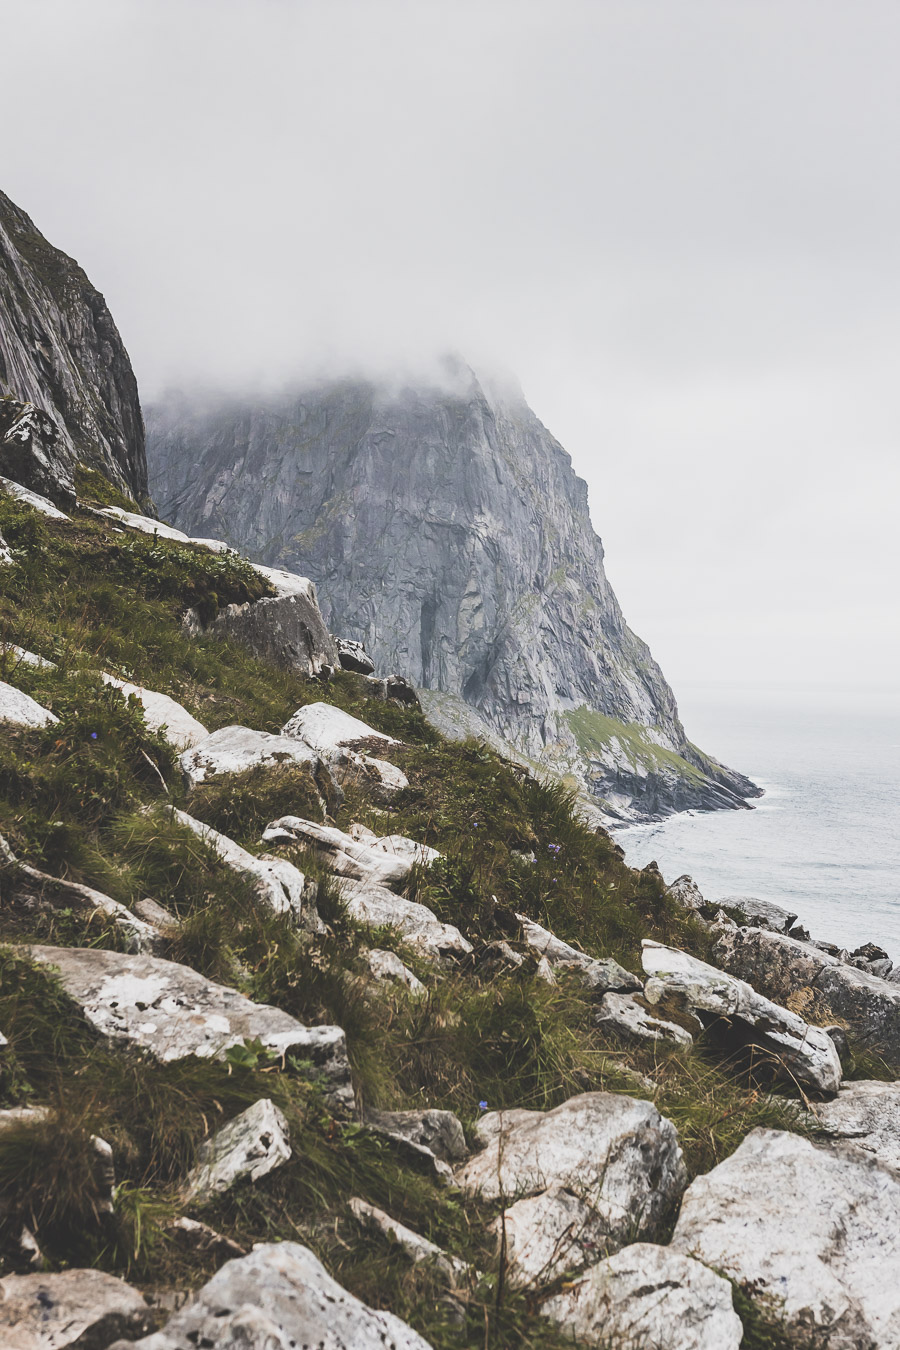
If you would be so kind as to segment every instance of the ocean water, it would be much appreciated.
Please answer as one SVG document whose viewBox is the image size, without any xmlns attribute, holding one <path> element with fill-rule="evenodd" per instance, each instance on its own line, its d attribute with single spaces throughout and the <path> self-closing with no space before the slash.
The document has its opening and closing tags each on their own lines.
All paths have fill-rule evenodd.
<svg viewBox="0 0 900 1350">
<path fill-rule="evenodd" d="M 795 911 L 812 935 L 852 949 L 869 940 L 879 944 L 900 964 L 900 699 L 887 692 L 726 690 L 697 686 L 679 691 L 681 716 L 692 740 L 717 758 L 748 775 L 766 791 L 752 811 L 679 814 L 657 824 L 626 828 L 615 833 L 630 865 L 640 867 L 655 859 L 667 880 L 689 872 L 708 900 L 741 893 L 767 899 Z"/>
</svg>

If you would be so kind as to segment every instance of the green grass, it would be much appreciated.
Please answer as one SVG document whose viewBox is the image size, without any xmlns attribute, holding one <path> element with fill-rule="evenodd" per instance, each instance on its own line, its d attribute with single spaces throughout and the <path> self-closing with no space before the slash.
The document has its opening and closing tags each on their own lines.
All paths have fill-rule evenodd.
<svg viewBox="0 0 900 1350">
<path fill-rule="evenodd" d="M 678 753 L 657 744 L 647 734 L 646 728 L 636 723 L 626 723 L 607 716 L 585 706 L 564 713 L 579 748 L 586 757 L 607 758 L 611 749 L 622 751 L 633 767 L 643 767 L 651 771 L 670 769 L 676 771 L 679 776 L 698 781 L 704 776 Z"/>
</svg>

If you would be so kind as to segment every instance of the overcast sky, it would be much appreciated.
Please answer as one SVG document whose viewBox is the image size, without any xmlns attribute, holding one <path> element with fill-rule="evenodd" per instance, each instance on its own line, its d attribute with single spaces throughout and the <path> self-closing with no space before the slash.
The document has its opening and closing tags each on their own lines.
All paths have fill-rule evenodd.
<svg viewBox="0 0 900 1350">
<path fill-rule="evenodd" d="M 171 382 L 288 378 L 318 365 L 398 368 L 448 349 L 516 371 L 536 412 L 565 445 L 590 487 L 593 520 L 606 545 L 608 571 L 630 623 L 648 641 L 676 689 L 697 680 L 848 686 L 867 696 L 895 687 L 900 659 L 898 505 L 900 482 L 900 7 L 895 0 L 622 0 L 513 0 L 362 0 L 0 0 L 4 52 L 0 185 L 56 244 L 77 258 L 110 302 L 147 402 Z"/>
</svg>

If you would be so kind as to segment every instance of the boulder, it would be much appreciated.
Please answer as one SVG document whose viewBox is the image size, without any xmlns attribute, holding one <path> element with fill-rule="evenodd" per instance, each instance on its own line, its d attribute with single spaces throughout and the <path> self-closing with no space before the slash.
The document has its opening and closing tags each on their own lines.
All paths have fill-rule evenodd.
<svg viewBox="0 0 900 1350">
<path fill-rule="evenodd" d="M 849 965 L 828 953 L 790 937 L 758 929 L 740 928 L 721 933 L 714 949 L 715 959 L 721 966 L 804 1017 L 819 1023 L 842 1023 L 857 1043 L 877 1050 L 891 1064 L 900 1066 L 900 985 Z"/>
<path fill-rule="evenodd" d="M 573 1337 L 590 1345 L 610 1344 L 643 1350 L 740 1350 L 744 1329 L 734 1309 L 730 1283 L 699 1262 L 668 1248 L 638 1242 L 591 1267 L 581 1278 L 544 1304 L 542 1311 Z"/>
<path fill-rule="evenodd" d="M 900 1174 L 900 1082 L 885 1082 L 876 1080 L 844 1083 L 834 1100 L 814 1104 L 807 1115 L 807 1122 L 813 1129 L 824 1132 L 829 1138 L 851 1144 Z"/>
<path fill-rule="evenodd" d="M 186 1178 L 184 1189 L 185 1203 L 203 1204 L 245 1180 L 256 1181 L 290 1160 L 291 1154 L 289 1127 L 281 1110 L 269 1098 L 258 1101 L 227 1123 L 199 1148 L 197 1164 Z"/>
<path fill-rule="evenodd" d="M 900 1283 L 889 1274 L 900 1269 L 900 1176 L 854 1149 L 816 1144 L 791 1133 L 755 1128 L 734 1153 L 687 1189 L 671 1248 L 693 1256 L 738 1282 L 749 1294 L 784 1319 L 788 1339 L 823 1350 L 855 1350 L 900 1345 Z"/>
<path fill-rule="evenodd" d="M 205 540 L 201 541 L 193 539 L 182 531 L 152 517 L 113 506 L 94 508 L 93 513 L 140 532 L 163 539 L 184 544 L 197 544 L 217 552 L 229 552 L 228 545 L 220 541 Z"/>
<path fill-rule="evenodd" d="M 71 518 L 60 510 L 45 496 L 31 490 L 7 477 L 0 476 L 0 488 L 14 498 L 49 518 L 60 521 L 65 521 Z"/>
<path fill-rule="evenodd" d="M 630 991 L 641 990 L 641 981 L 611 958 L 594 958 L 562 941 L 549 931 L 522 914 L 517 913 L 516 918 L 521 926 L 523 941 L 545 958 L 554 969 L 570 970 L 576 973 L 584 984 L 602 994 L 611 991 Z"/>
<path fill-rule="evenodd" d="M 57 717 L 24 692 L 4 681 L 0 681 L 0 722 L 31 729 L 40 729 L 58 722 Z"/>
<path fill-rule="evenodd" d="M 415 687 L 402 676 L 394 674 L 385 678 L 381 678 L 371 675 L 367 677 L 368 694 L 383 701 L 393 700 L 403 705 L 420 709 L 421 705 Z"/>
<path fill-rule="evenodd" d="M 431 1350 L 427 1342 L 393 1314 L 373 1310 L 342 1288 L 308 1249 L 292 1241 L 256 1245 L 249 1255 L 226 1263 L 185 1307 L 176 1312 L 162 1331 L 133 1343 L 118 1341 L 108 1350 L 198 1350 L 286 1350 L 290 1347 L 318 1347 L 322 1350 Z"/>
<path fill-rule="evenodd" d="M 355 1196 L 349 1202 L 350 1211 L 363 1229 L 380 1234 L 397 1247 L 415 1264 L 426 1262 L 430 1264 L 452 1285 L 469 1276 L 471 1269 L 465 1261 L 449 1255 L 438 1246 L 392 1218 L 385 1212 Z"/>
<path fill-rule="evenodd" d="M 180 765 L 191 787 L 215 775 L 239 773 L 260 765 L 268 766 L 292 763 L 305 765 L 314 773 L 319 763 L 319 755 L 304 743 L 295 739 L 254 730 L 236 725 L 220 729 L 180 756 Z"/>
<path fill-rule="evenodd" d="M 155 692 L 105 673 L 102 676 L 104 683 L 118 688 L 126 699 L 133 696 L 141 703 L 145 722 L 149 730 L 162 732 L 169 743 L 179 751 L 184 751 L 198 744 L 209 736 L 208 730 L 181 705 L 167 695 Z"/>
<path fill-rule="evenodd" d="M 699 888 L 689 875 L 685 874 L 678 878 L 666 888 L 666 894 L 684 909 L 699 912 L 704 908 L 706 902 Z"/>
<path fill-rule="evenodd" d="M 544 1277 L 581 1262 L 601 1244 L 609 1252 L 629 1241 L 656 1235 L 686 1186 L 686 1172 L 675 1126 L 650 1103 L 619 1094 L 595 1092 L 575 1096 L 548 1113 L 521 1109 L 486 1114 L 479 1121 L 475 1137 L 484 1148 L 459 1169 L 457 1179 L 463 1190 L 487 1200 L 513 1201 L 505 1210 L 505 1221 L 515 1243 L 509 1254 L 513 1277 L 521 1282 Z"/>
<path fill-rule="evenodd" d="M 395 834 L 381 837 L 376 836 L 366 840 L 370 847 L 409 861 L 411 865 L 428 866 L 442 857 L 438 850 L 401 835 Z M 352 825 L 350 833 L 354 834 Z"/>
<path fill-rule="evenodd" d="M 440 1161 L 452 1164 L 458 1163 L 468 1158 L 469 1153 L 461 1123 L 451 1111 L 436 1109 L 393 1111 L 381 1111 L 370 1109 L 365 1114 L 365 1124 L 377 1132 L 398 1141 L 404 1141 L 428 1150 Z"/>
<path fill-rule="evenodd" d="M 471 953 L 472 947 L 455 926 L 440 922 L 431 910 L 421 904 L 399 897 L 387 888 L 369 883 L 343 880 L 338 883 L 339 892 L 349 916 L 357 922 L 369 928 L 391 927 L 396 929 L 406 942 L 424 956 L 453 958 Z"/>
<path fill-rule="evenodd" d="M 419 997 L 427 993 L 427 988 L 401 960 L 395 953 L 381 949 L 372 949 L 365 953 L 364 957 L 372 974 L 377 981 L 395 983 L 404 986 L 412 995 Z"/>
<path fill-rule="evenodd" d="M 294 816 L 286 815 L 271 823 L 262 834 L 264 843 L 297 843 L 309 848 L 320 856 L 329 870 L 341 876 L 385 886 L 401 885 L 408 877 L 413 865 L 412 861 L 358 841 L 337 828 L 326 826 Z"/>
<path fill-rule="evenodd" d="M 324 623 L 319 607 L 315 587 L 310 580 L 258 566 L 256 570 L 276 585 L 277 595 L 240 605 L 232 603 L 221 610 L 206 631 L 216 636 L 229 638 L 248 648 L 254 655 L 279 667 L 311 678 L 328 673 L 337 665 L 337 653 L 334 642 Z"/>
<path fill-rule="evenodd" d="M 375 669 L 375 663 L 366 651 L 362 642 L 347 639 L 335 638 L 339 664 L 343 670 L 347 670 L 366 676 L 371 675 Z"/>
<path fill-rule="evenodd" d="M 604 995 L 599 1009 L 594 1018 L 595 1024 L 627 1041 L 661 1041 L 686 1047 L 693 1043 L 693 1037 L 688 1031 L 679 1025 L 661 1018 L 652 1008 L 648 1007 L 634 995 L 628 994 L 609 993 Z"/>
<path fill-rule="evenodd" d="M 767 929 L 780 933 L 787 933 L 799 916 L 772 902 L 759 898 L 741 895 L 729 895 L 716 902 L 728 910 L 735 912 L 743 925 Z"/>
<path fill-rule="evenodd" d="M 841 1081 L 841 1065 L 835 1044 L 824 1030 L 810 1026 L 797 1014 L 760 995 L 750 985 L 687 954 L 649 940 L 643 940 L 642 965 L 649 976 L 644 992 L 648 1003 L 665 1006 L 668 1002 L 685 1007 L 707 1026 L 714 1026 L 716 1034 L 738 1047 L 752 1046 L 765 1057 L 779 1075 L 795 1080 L 809 1090 L 826 1094 L 836 1093 Z M 736 928 L 728 933 L 748 931 Z"/>
<path fill-rule="evenodd" d="M 5 1350 L 102 1350 L 115 1338 L 122 1336 L 133 1338 L 146 1332 L 150 1323 L 148 1306 L 140 1293 L 121 1279 L 95 1269 L 72 1269 L 57 1273 L 12 1274 L 0 1279 L 0 1342 Z"/>
<path fill-rule="evenodd" d="M 262 903 L 274 913 L 290 915 L 298 925 L 317 931 L 323 929 L 315 907 L 316 888 L 314 883 L 308 883 L 304 873 L 285 859 L 253 855 L 226 836 L 192 817 L 180 809 L 172 808 L 172 815 L 200 838 L 234 871 L 249 878 Z"/>
<path fill-rule="evenodd" d="M 25 949 L 33 959 L 56 970 L 63 989 L 94 1028 L 115 1043 L 145 1051 L 164 1063 L 191 1057 L 222 1059 L 230 1047 L 258 1038 L 267 1049 L 280 1056 L 294 1053 L 312 1062 L 333 1101 L 348 1107 L 353 1102 L 344 1032 L 339 1027 L 326 1025 L 308 1028 L 277 1007 L 254 1003 L 233 989 L 213 983 L 195 971 L 178 963 L 147 956 L 131 956 L 107 950 L 32 946 Z"/>
<path fill-rule="evenodd" d="M 318 702 L 300 708 L 282 728 L 282 736 L 297 739 L 317 752 L 328 765 L 333 776 L 340 783 L 368 783 L 380 797 L 387 799 L 408 786 L 408 780 L 399 768 L 380 757 L 371 755 L 372 742 L 385 747 L 400 744 L 396 739 L 379 732 L 358 719 L 331 704 Z"/>
</svg>

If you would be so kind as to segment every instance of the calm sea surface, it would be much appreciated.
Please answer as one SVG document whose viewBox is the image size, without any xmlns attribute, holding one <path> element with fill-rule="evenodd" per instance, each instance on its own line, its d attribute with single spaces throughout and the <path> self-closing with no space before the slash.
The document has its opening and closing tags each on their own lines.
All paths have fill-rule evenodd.
<svg viewBox="0 0 900 1350">
<path fill-rule="evenodd" d="M 900 701 L 885 692 L 867 694 L 708 689 L 697 687 L 679 691 L 682 718 L 693 742 L 766 788 L 752 811 L 681 814 L 659 824 L 628 828 L 615 834 L 631 865 L 640 867 L 655 859 L 667 880 L 689 872 L 709 900 L 738 893 L 765 898 L 796 911 L 811 934 L 853 948 L 868 940 L 878 943 L 900 964 Z"/>
</svg>

